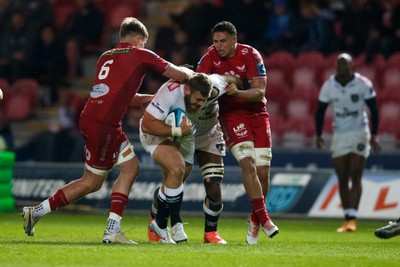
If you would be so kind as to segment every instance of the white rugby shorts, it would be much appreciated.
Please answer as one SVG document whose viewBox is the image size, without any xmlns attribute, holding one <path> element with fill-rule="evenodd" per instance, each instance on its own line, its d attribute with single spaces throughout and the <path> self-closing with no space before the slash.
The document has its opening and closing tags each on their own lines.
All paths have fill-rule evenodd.
<svg viewBox="0 0 400 267">
<path fill-rule="evenodd" d="M 371 149 L 370 142 L 370 133 L 369 128 L 365 128 L 367 129 L 362 129 L 355 131 L 340 133 L 334 133 L 332 138 L 332 142 L 330 148 L 332 154 L 332 158 L 343 156 L 350 153 L 354 153 L 364 157 L 368 158 Z"/>
<path fill-rule="evenodd" d="M 206 132 L 204 133 L 196 132 L 195 141 L 195 149 L 201 151 L 208 152 L 216 155 L 225 156 L 226 154 L 226 146 L 223 137 L 223 133 L 221 129 L 221 127 L 219 123 L 217 123 Z"/>
</svg>

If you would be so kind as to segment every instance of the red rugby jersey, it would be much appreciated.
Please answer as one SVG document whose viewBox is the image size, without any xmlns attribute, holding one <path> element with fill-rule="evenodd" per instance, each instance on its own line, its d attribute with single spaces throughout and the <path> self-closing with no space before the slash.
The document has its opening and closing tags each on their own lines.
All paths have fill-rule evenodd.
<svg viewBox="0 0 400 267">
<path fill-rule="evenodd" d="M 147 71 L 152 70 L 161 74 L 166 70 L 170 63 L 160 57 L 150 50 L 134 46 L 127 43 L 121 43 L 114 48 L 103 53 L 98 60 L 96 67 L 96 74 L 93 85 L 92 90 L 84 108 L 82 114 L 101 122 L 117 126 L 121 124 L 123 117 L 126 112 L 131 100 L 139 90 L 145 75 Z"/>
<path fill-rule="evenodd" d="M 223 75 L 233 75 L 242 79 L 252 80 L 254 79 L 266 77 L 266 72 L 262 58 L 259 52 L 250 46 L 242 44 L 237 44 L 237 52 L 234 57 L 223 60 L 220 58 L 214 46 L 210 46 L 207 53 L 200 59 L 198 66 L 197 71 L 209 74 L 215 73 Z M 261 102 L 251 102 L 239 97 L 224 95 L 218 100 L 220 108 L 220 114 L 231 113 L 249 114 L 254 113 L 266 112 L 266 100 L 265 96 Z"/>
</svg>

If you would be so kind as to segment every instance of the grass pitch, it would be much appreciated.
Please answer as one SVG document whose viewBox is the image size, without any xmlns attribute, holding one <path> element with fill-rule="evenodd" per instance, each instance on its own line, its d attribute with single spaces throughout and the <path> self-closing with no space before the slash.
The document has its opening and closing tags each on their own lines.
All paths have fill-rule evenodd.
<svg viewBox="0 0 400 267">
<path fill-rule="evenodd" d="M 280 229 L 280 234 L 269 240 L 261 233 L 258 245 L 250 246 L 246 244 L 245 237 L 247 229 L 246 218 L 221 217 L 219 227 L 219 234 L 229 242 L 226 246 L 203 244 L 203 217 L 184 216 L 185 230 L 189 237 L 188 243 L 177 245 L 156 244 L 147 242 L 147 231 L 148 217 L 126 214 L 122 222 L 122 227 L 125 235 L 140 244 L 135 246 L 102 244 L 101 239 L 106 225 L 107 213 L 86 215 L 57 212 L 46 216 L 35 226 L 35 237 L 28 237 L 23 233 L 21 216 L 16 213 L 0 213 L 0 266 L 136 266 L 166 267 L 171 266 L 204 266 L 208 267 L 217 266 L 361 266 L 398 266 L 400 256 L 400 237 L 384 240 L 376 238 L 373 233 L 375 229 L 387 224 L 387 221 L 358 221 L 358 232 L 338 234 L 334 231 L 343 222 L 338 220 L 300 220 L 277 218 L 273 220 Z"/>
</svg>

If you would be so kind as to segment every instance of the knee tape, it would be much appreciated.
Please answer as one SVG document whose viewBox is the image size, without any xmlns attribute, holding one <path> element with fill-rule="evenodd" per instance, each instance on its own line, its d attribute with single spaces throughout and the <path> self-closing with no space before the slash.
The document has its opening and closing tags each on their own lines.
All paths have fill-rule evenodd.
<svg viewBox="0 0 400 267">
<path fill-rule="evenodd" d="M 118 165 L 131 159 L 135 157 L 134 148 L 129 142 L 122 150 L 121 149 L 118 155 L 117 161 L 116 161 L 115 165 Z"/>
<path fill-rule="evenodd" d="M 250 157 L 256 159 L 256 153 L 254 147 L 254 143 L 251 141 L 244 141 L 246 142 L 239 143 L 235 145 L 231 148 L 231 152 L 238 162 L 247 157 Z"/>
<path fill-rule="evenodd" d="M 201 167 L 201 171 L 202 173 L 203 179 L 208 178 L 215 177 L 219 177 L 222 179 L 224 172 L 224 166 L 221 164 L 207 163 Z"/>
<path fill-rule="evenodd" d="M 272 153 L 271 148 L 255 148 L 256 162 L 256 166 L 270 166 L 272 157 Z"/>
</svg>

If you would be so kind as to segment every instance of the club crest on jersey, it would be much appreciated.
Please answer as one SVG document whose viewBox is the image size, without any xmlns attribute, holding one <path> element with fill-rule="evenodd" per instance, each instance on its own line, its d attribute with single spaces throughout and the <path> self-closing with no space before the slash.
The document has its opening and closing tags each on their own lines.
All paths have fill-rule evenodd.
<svg viewBox="0 0 400 267">
<path fill-rule="evenodd" d="M 220 144 L 216 144 L 216 146 L 217 150 L 221 152 L 222 153 L 226 152 L 225 151 L 225 145 L 222 143 L 218 143 Z"/>
<path fill-rule="evenodd" d="M 249 53 L 249 52 L 248 48 L 243 48 L 241 51 L 242 55 L 245 55 Z"/>
<path fill-rule="evenodd" d="M 359 101 L 359 95 L 355 94 L 352 94 L 351 97 L 352 102 L 356 103 L 357 102 Z"/>
<path fill-rule="evenodd" d="M 357 150 L 361 152 L 362 151 L 364 151 L 366 147 L 365 144 L 361 143 L 360 142 L 357 146 Z"/>
</svg>

